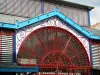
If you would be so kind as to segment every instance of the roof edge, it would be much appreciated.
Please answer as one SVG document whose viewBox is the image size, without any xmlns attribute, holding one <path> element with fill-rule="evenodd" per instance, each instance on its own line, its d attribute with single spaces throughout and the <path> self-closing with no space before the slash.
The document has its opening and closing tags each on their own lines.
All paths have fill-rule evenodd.
<svg viewBox="0 0 100 75">
<path fill-rule="evenodd" d="M 68 26 L 70 26 L 85 36 L 90 39 L 93 39 L 100 40 L 100 36 L 95 36 L 91 33 L 93 32 L 89 32 L 83 28 L 79 25 L 77 24 L 69 18 L 61 13 L 58 8 L 56 8 L 51 12 L 35 17 L 36 18 L 32 18 L 28 20 L 21 22 L 16 21 L 16 24 L 10 25 L 12 24 L 5 24 L 7 23 L 3 24 L 5 23 L 0 23 L 0 28 L 4 28 L 17 29 L 23 28 L 23 27 L 31 25 L 34 23 L 36 23 L 49 18 L 52 17 L 56 16 L 62 20 L 66 23 L 70 25 Z"/>
<path fill-rule="evenodd" d="M 95 8 L 94 7 L 86 5 L 73 2 L 69 1 L 61 0 L 44 0 L 45 2 L 49 2 L 62 5 L 74 7 L 78 8 L 83 9 L 91 10 Z"/>
</svg>

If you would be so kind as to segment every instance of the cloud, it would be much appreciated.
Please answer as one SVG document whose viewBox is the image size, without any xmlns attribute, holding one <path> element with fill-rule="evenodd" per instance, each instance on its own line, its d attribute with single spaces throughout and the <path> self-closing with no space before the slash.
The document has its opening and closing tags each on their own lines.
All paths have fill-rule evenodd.
<svg viewBox="0 0 100 75">
<path fill-rule="evenodd" d="M 100 13 L 99 15 L 100 11 L 100 6 L 95 6 L 97 7 L 90 12 L 91 18 L 90 16 L 91 20 L 91 25 L 95 24 L 96 23 L 100 22 Z"/>
</svg>

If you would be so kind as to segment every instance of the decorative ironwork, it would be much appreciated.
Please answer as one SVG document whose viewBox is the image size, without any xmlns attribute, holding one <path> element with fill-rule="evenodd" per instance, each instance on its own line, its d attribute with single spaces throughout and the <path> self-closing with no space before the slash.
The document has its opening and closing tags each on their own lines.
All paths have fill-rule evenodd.
<svg viewBox="0 0 100 75">
<path fill-rule="evenodd" d="M 69 68 L 70 73 L 76 73 L 76 69 L 77 70 L 79 71 L 78 67 L 82 67 L 83 70 L 88 70 L 86 71 L 90 70 L 91 69 L 90 66 L 89 59 L 86 51 L 84 47 L 81 43 L 74 35 L 67 31 L 61 28 L 52 26 L 47 26 L 49 27 L 43 27 L 36 30 L 29 34 L 22 43 L 19 49 L 19 51 L 17 57 L 18 60 L 17 61 L 19 65 L 24 66 L 30 66 L 30 67 L 38 65 L 36 66 L 38 66 L 42 69 L 39 70 L 42 72 L 49 72 L 51 71 L 56 73 L 56 70 L 58 75 L 58 71 L 60 71 L 66 73 Z M 27 59 L 27 64 L 25 60 L 25 59 Z M 87 73 L 89 72 L 85 72 Z M 86 74 L 88 75 L 90 74 Z"/>
</svg>

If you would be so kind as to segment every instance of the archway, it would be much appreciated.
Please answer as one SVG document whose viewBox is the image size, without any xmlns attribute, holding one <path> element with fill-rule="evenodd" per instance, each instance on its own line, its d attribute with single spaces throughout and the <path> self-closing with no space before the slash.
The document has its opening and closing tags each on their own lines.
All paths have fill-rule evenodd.
<svg viewBox="0 0 100 75">
<path fill-rule="evenodd" d="M 90 71 L 90 64 L 88 56 L 86 51 L 84 47 L 78 39 L 72 34 L 66 30 L 65 30 L 61 28 L 52 26 L 50 26 L 46 27 L 40 28 L 34 31 L 28 35 L 22 43 L 19 49 L 19 51 L 17 57 L 18 61 L 17 61 L 19 65 L 26 66 L 36 66 L 36 65 L 40 67 L 40 72 L 45 72 L 53 74 L 53 73 L 58 75 L 59 74 L 68 74 L 68 75 L 72 74 L 76 75 L 77 74 L 84 75 L 88 75 L 90 74 L 89 69 Z"/>
</svg>

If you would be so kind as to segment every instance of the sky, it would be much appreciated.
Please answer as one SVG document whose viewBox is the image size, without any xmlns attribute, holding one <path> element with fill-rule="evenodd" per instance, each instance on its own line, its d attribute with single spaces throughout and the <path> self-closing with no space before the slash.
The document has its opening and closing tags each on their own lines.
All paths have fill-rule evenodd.
<svg viewBox="0 0 100 75">
<path fill-rule="evenodd" d="M 92 11 L 90 13 L 90 17 L 91 25 L 93 25 L 100 22 L 100 0 L 66 0 L 64 1 L 68 1 L 81 4 L 86 5 L 88 5 L 96 8 L 92 9 Z"/>
</svg>

